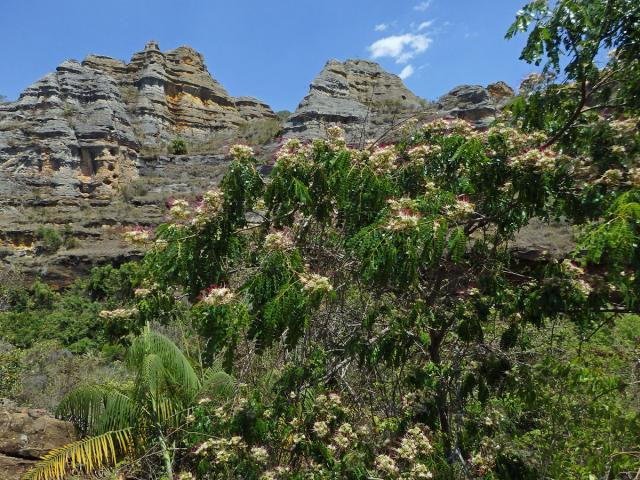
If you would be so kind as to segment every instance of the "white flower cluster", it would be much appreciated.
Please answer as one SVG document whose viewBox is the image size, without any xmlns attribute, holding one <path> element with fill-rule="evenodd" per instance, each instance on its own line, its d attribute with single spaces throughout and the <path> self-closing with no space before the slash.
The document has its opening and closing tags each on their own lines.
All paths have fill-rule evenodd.
<svg viewBox="0 0 640 480">
<path fill-rule="evenodd" d="M 229 153 L 234 160 L 239 160 L 251 158 L 254 156 L 254 151 L 250 146 L 241 144 L 235 144 L 230 148 Z"/>
<path fill-rule="evenodd" d="M 632 185 L 632 186 L 636 187 L 640 187 L 640 167 L 636 167 L 638 168 L 633 168 L 629 170 L 629 178 Z"/>
<path fill-rule="evenodd" d="M 212 287 L 205 291 L 205 292 L 202 296 L 202 302 L 208 305 L 217 306 L 229 304 L 233 302 L 235 298 L 235 294 L 228 288 L 224 287 Z"/>
<path fill-rule="evenodd" d="M 178 199 L 173 202 L 170 207 L 169 213 L 172 217 L 176 219 L 181 220 L 188 218 L 191 214 L 190 205 L 186 200 L 182 199 Z"/>
<path fill-rule="evenodd" d="M 216 439 L 212 438 L 203 442 L 195 451 L 195 455 L 201 455 L 210 457 L 209 459 L 212 463 L 220 465 L 229 463 L 237 457 L 236 452 L 237 450 L 246 448 L 246 445 L 240 436 L 235 436 L 228 439 Z"/>
<path fill-rule="evenodd" d="M 445 212 L 447 216 L 453 219 L 463 219 L 474 213 L 475 209 L 475 205 L 473 203 L 463 200 L 456 200 L 455 204 L 446 207 Z"/>
<path fill-rule="evenodd" d="M 426 134 L 434 134 L 438 135 L 443 134 L 448 130 L 449 126 L 448 122 L 442 119 L 435 119 L 435 120 L 425 123 L 422 127 L 423 132 Z"/>
<path fill-rule="evenodd" d="M 126 240 L 134 244 L 143 244 L 150 240 L 150 235 L 149 231 L 142 229 L 136 229 L 124 232 L 122 236 Z"/>
<path fill-rule="evenodd" d="M 584 270 L 576 265 L 568 259 L 564 259 L 560 266 L 562 271 L 567 274 L 573 276 L 579 276 L 584 274 Z"/>
<path fill-rule="evenodd" d="M 289 467 L 278 466 L 274 469 L 263 473 L 260 478 L 262 480 L 276 480 L 280 478 L 284 478 L 289 472 Z"/>
<path fill-rule="evenodd" d="M 415 479 L 433 479 L 433 474 L 426 465 L 418 463 L 418 464 L 414 465 L 410 472 L 410 477 L 408 478 Z"/>
<path fill-rule="evenodd" d="M 250 452 L 251 456 L 256 462 L 261 464 L 265 464 L 268 462 L 269 456 L 268 451 L 263 447 L 253 447 Z"/>
<path fill-rule="evenodd" d="M 387 204 L 388 204 L 391 211 L 395 212 L 403 210 L 416 210 L 419 206 L 417 200 L 406 197 L 402 197 L 398 199 L 391 199 L 387 200 Z"/>
<path fill-rule="evenodd" d="M 178 475 L 177 480 L 194 480 L 194 477 L 192 473 L 188 472 L 183 472 Z"/>
<path fill-rule="evenodd" d="M 415 162 L 422 161 L 430 157 L 436 156 L 440 154 L 442 150 L 441 145 L 418 145 L 408 150 L 407 153 L 410 159 Z"/>
<path fill-rule="evenodd" d="M 340 126 L 334 125 L 327 128 L 327 136 L 328 142 L 331 147 L 335 149 L 342 149 L 346 147 L 345 134 L 344 130 Z"/>
<path fill-rule="evenodd" d="M 334 437 L 334 442 L 339 448 L 344 449 L 348 448 L 351 444 L 357 440 L 357 436 L 353 430 L 352 426 L 348 423 L 343 423 L 338 429 L 337 433 Z"/>
<path fill-rule="evenodd" d="M 329 428 L 326 422 L 324 421 L 318 421 L 314 423 L 313 430 L 316 435 L 321 438 L 322 438 L 326 437 L 329 433 Z"/>
<path fill-rule="evenodd" d="M 620 184 L 623 178 L 623 172 L 619 169 L 609 169 L 603 173 L 602 177 L 598 181 L 598 182 L 614 186 Z"/>
<path fill-rule="evenodd" d="M 388 220 L 384 228 L 390 231 L 401 231 L 416 228 L 421 218 L 420 214 L 416 212 L 403 210 L 398 212 L 392 217 Z"/>
<path fill-rule="evenodd" d="M 589 283 L 582 279 L 572 280 L 572 284 L 576 290 L 578 290 L 582 295 L 587 296 L 593 291 L 593 289 Z"/>
<path fill-rule="evenodd" d="M 303 290 L 313 293 L 320 292 L 331 292 L 333 288 L 328 278 L 324 276 L 318 274 L 312 273 L 306 274 L 301 274 L 299 278 L 302 285 Z"/>
<path fill-rule="evenodd" d="M 99 312 L 98 317 L 105 319 L 126 319 L 130 318 L 138 313 L 138 309 L 134 307 L 129 309 L 122 308 L 116 309 L 110 311 L 106 310 Z"/>
<path fill-rule="evenodd" d="M 378 455 L 375 460 L 375 466 L 377 470 L 391 477 L 398 475 L 399 470 L 394 459 L 387 455 Z"/>
<path fill-rule="evenodd" d="M 391 146 L 386 146 L 388 147 L 379 148 L 373 151 L 368 158 L 368 165 L 373 170 L 376 175 L 385 175 L 393 171 L 396 154 L 395 149 Z"/>
<path fill-rule="evenodd" d="M 428 454 L 434 449 L 431 443 L 422 429 L 417 426 L 407 431 L 406 435 L 402 439 L 400 445 L 396 450 L 400 458 L 411 462 L 415 461 L 417 457 L 423 456 Z"/>
<path fill-rule="evenodd" d="M 504 126 L 495 126 L 490 128 L 487 132 L 482 134 L 481 137 L 484 143 L 488 143 L 489 139 L 493 137 L 500 137 L 504 145 L 508 151 L 520 151 L 526 148 L 534 148 L 542 144 L 548 139 L 544 132 L 540 132 L 524 133 L 512 127 Z"/>
<path fill-rule="evenodd" d="M 224 193 L 220 189 L 216 188 L 207 191 L 203 195 L 203 202 L 210 214 L 219 212 L 222 208 L 224 204 Z"/>
<path fill-rule="evenodd" d="M 134 291 L 134 296 L 136 297 L 143 298 L 147 296 L 151 293 L 151 289 L 147 288 L 136 288 Z"/>
<path fill-rule="evenodd" d="M 533 168 L 540 171 L 545 171 L 553 169 L 556 164 L 556 157 L 553 153 L 546 150 L 542 151 L 538 149 L 532 149 L 511 159 L 509 163 L 512 167 L 519 168 Z"/>
<path fill-rule="evenodd" d="M 285 232 L 281 231 L 275 231 L 266 235 L 264 242 L 264 248 L 268 251 L 274 252 L 275 251 L 286 251 L 291 249 L 294 245 L 293 239 Z"/>
</svg>

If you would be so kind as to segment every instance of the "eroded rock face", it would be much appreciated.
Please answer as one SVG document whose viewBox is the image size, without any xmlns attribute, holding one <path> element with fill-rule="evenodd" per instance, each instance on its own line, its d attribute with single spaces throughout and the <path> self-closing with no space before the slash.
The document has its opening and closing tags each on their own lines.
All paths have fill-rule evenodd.
<svg viewBox="0 0 640 480">
<path fill-rule="evenodd" d="M 409 91 L 400 78 L 383 70 L 377 63 L 361 60 L 349 60 L 342 62 L 331 60 L 311 83 L 309 92 L 289 119 L 285 127 L 285 136 L 302 138 L 306 140 L 324 136 L 326 127 L 332 124 L 339 124 L 346 130 L 348 142 L 355 144 L 364 139 L 377 136 L 390 126 L 395 116 L 409 114 L 425 107 L 426 103 Z"/>
<path fill-rule="evenodd" d="M 466 120 L 479 128 L 487 127 L 496 117 L 514 95 L 514 91 L 504 82 L 497 82 L 486 87 L 475 85 L 463 85 L 455 88 L 443 96 L 435 103 L 439 116 L 458 118 Z"/>
<path fill-rule="evenodd" d="M 16 102 L 0 104 L 0 257 L 3 267 L 27 273 L 27 278 L 38 276 L 64 285 L 96 263 L 114 261 L 118 263 L 137 257 L 141 252 L 120 240 L 122 230 L 132 225 L 152 226 L 163 220 L 165 202 L 169 196 L 195 193 L 216 184 L 228 160 L 216 153 L 225 146 L 219 141 L 206 143 L 212 135 L 222 135 L 231 141 L 236 130 L 250 122 L 276 118 L 269 106 L 253 97 L 233 97 L 209 74 L 202 55 L 188 46 L 162 53 L 155 42 L 149 42 L 143 51 L 135 54 L 129 63 L 104 56 L 90 55 L 82 62 L 66 61 L 53 72 L 26 89 Z M 167 144 L 178 137 L 185 139 L 191 151 L 205 143 L 209 155 L 166 156 Z M 55 230 L 65 241 L 65 245 L 51 252 L 43 252 L 37 241 L 43 229 Z"/>
<path fill-rule="evenodd" d="M 105 56 L 90 55 L 82 62 L 68 61 L 24 91 L 16 102 L 0 104 L 0 263 L 4 269 L 23 273 L 27 281 L 37 276 L 64 286 L 99 263 L 120 263 L 140 257 L 141 251 L 121 240 L 122 230 L 138 225 L 151 227 L 164 220 L 166 200 L 172 196 L 193 196 L 219 183 L 229 161 L 220 152 L 250 123 L 269 122 L 276 117 L 268 105 L 252 97 L 233 97 L 209 74 L 202 55 L 188 46 L 162 53 L 156 42 L 149 42 L 143 51 L 133 55 L 129 63 Z M 514 93 L 506 84 L 458 87 L 437 101 L 430 103 L 415 96 L 398 77 L 383 70 L 378 64 L 363 60 L 331 61 L 311 84 L 310 90 L 286 124 L 282 134 L 307 140 L 324 136 L 328 125 L 339 124 L 346 130 L 348 143 L 359 146 L 370 140 L 394 141 L 394 127 L 412 115 L 424 120 L 437 117 L 464 118 L 484 128 Z M 186 139 L 190 152 L 201 151 L 205 155 L 166 156 L 167 144 L 178 137 Z M 52 249 L 43 244 L 43 230 L 55 231 L 63 243 Z M 268 159 L 278 145 L 269 142 L 255 150 Z"/>
<path fill-rule="evenodd" d="M 342 62 L 331 60 L 311 84 L 309 92 L 289 119 L 285 127 L 285 136 L 301 138 L 305 140 L 324 136 L 326 128 L 333 124 L 339 124 L 345 129 L 348 143 L 357 145 L 369 139 L 393 140 L 392 127 L 411 117 L 427 120 L 439 117 L 465 119 L 481 129 L 488 126 L 498 113 L 515 94 L 505 82 L 498 82 L 487 87 L 464 85 L 455 88 L 434 103 L 419 98 L 409 91 L 400 78 L 383 70 L 377 63 L 361 60 L 349 60 Z"/>
<path fill-rule="evenodd" d="M 8 404 L 0 407 L 0 470 L 2 480 L 19 480 L 23 474 L 33 466 L 37 460 L 51 450 L 62 446 L 75 440 L 74 428 L 70 423 L 58 420 L 43 410 L 20 408 Z"/>
</svg>

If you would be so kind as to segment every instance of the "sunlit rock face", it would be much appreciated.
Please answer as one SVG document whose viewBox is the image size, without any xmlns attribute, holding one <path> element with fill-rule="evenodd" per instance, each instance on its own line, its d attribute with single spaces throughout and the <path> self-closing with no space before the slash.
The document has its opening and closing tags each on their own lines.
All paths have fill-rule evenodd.
<svg viewBox="0 0 640 480">
<path fill-rule="evenodd" d="M 349 60 L 342 62 L 330 60 L 311 84 L 309 91 L 285 125 L 285 136 L 301 138 L 307 140 L 324 136 L 329 125 L 338 124 L 345 130 L 348 143 L 355 145 L 363 144 L 370 140 L 382 139 L 393 140 L 393 127 L 410 118 L 419 118 L 423 120 L 440 117 L 464 119 L 481 128 L 488 125 L 514 94 L 513 90 L 502 81 L 485 87 L 474 85 L 463 85 L 455 88 L 435 102 L 429 102 L 416 96 L 407 88 L 399 77 L 386 71 L 377 63 L 361 60 Z"/>
<path fill-rule="evenodd" d="M 120 231 L 130 225 L 154 225 L 163 220 L 164 203 L 170 195 L 191 194 L 218 182 L 226 164 L 220 142 L 205 155 L 167 156 L 167 145 L 176 138 L 184 138 L 192 151 L 215 135 L 233 137 L 235 131 L 250 122 L 276 118 L 269 106 L 253 97 L 234 98 L 209 74 L 202 55 L 188 46 L 162 53 L 156 42 L 149 42 L 143 51 L 134 54 L 129 63 L 105 56 L 91 55 L 81 62 L 70 60 L 26 89 L 16 102 L 0 103 L 0 258 L 4 266 L 65 283 L 96 262 L 135 258 L 136 250 L 120 242 Z M 53 229 L 75 240 L 54 253 L 43 255 L 38 250 L 38 231 L 41 227 Z"/>
<path fill-rule="evenodd" d="M 379 135 L 392 124 L 394 118 L 413 113 L 427 106 L 427 102 L 420 99 L 407 88 L 399 77 L 385 71 L 377 63 L 361 60 L 349 60 L 342 62 L 331 60 L 325 66 L 318 76 L 312 81 L 308 95 L 304 98 L 285 126 L 285 135 L 307 139 L 324 136 L 326 127 L 337 123 L 345 129 L 349 143 L 356 144 L 361 140 Z"/>
<path fill-rule="evenodd" d="M 120 263 L 140 256 L 140 250 L 121 241 L 122 230 L 136 226 L 153 227 L 164 220 L 167 199 L 173 196 L 195 196 L 219 182 L 229 162 L 225 155 L 228 146 L 247 126 L 278 121 L 268 104 L 249 96 L 233 97 L 210 75 L 202 55 L 186 45 L 164 53 L 153 40 L 141 52 L 135 53 L 128 62 L 101 55 L 89 55 L 81 62 L 70 60 L 26 89 L 17 101 L 0 104 L 0 268 L 24 273 L 28 279 L 38 276 L 62 285 L 69 283 L 97 263 Z M 330 61 L 312 82 L 309 91 L 280 133 L 284 137 L 298 137 L 305 141 L 325 136 L 327 127 L 337 124 L 345 129 L 349 145 L 362 146 L 372 141 L 393 142 L 396 127 L 412 116 L 424 120 L 437 117 L 462 118 L 484 128 L 514 93 L 506 84 L 457 87 L 433 103 L 415 96 L 399 77 L 383 70 L 377 63 L 363 60 Z M 256 132 L 253 138 L 262 138 L 254 149 L 268 161 L 280 141 Z M 59 249 L 43 249 L 42 228 L 57 231 L 64 241 Z M 186 140 L 188 155 L 168 155 L 167 146 L 178 137 Z"/>
</svg>

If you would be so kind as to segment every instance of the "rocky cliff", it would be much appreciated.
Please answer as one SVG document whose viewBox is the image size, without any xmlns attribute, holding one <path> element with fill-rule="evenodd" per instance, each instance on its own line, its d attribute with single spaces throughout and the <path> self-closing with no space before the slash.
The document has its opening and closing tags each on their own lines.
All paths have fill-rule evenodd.
<svg viewBox="0 0 640 480">
<path fill-rule="evenodd" d="M 27 280 L 37 276 L 65 285 L 97 263 L 110 262 L 121 263 L 141 253 L 121 240 L 122 230 L 133 225 L 153 226 L 164 219 L 166 201 L 170 196 L 193 195 L 217 183 L 226 169 L 225 146 L 239 138 L 269 144 L 261 150 L 267 155 L 274 146 L 273 136 L 278 134 L 279 123 L 269 106 L 253 97 L 233 97 L 209 74 L 202 55 L 188 46 L 162 53 L 156 42 L 149 42 L 143 51 L 134 54 L 128 63 L 107 56 L 91 55 L 81 62 L 68 60 L 51 73 L 27 88 L 16 102 L 0 104 L 0 260 L 4 268 L 25 273 Z M 407 117 L 461 117 L 485 127 L 513 92 L 504 84 L 458 87 L 434 103 L 416 97 L 398 77 L 383 70 L 378 64 L 363 60 L 330 61 L 312 82 L 308 93 L 279 134 L 306 140 L 324 135 L 326 127 L 334 123 L 344 127 L 352 145 L 380 136 Z M 190 155 L 167 155 L 167 144 L 178 137 L 185 139 Z"/>
<path fill-rule="evenodd" d="M 462 118 L 482 127 L 486 127 L 514 93 L 503 81 L 486 87 L 464 85 L 456 88 L 435 102 L 429 102 L 416 96 L 407 88 L 399 77 L 385 71 L 377 63 L 361 60 L 349 60 L 342 62 L 331 60 L 311 83 L 308 95 L 304 98 L 289 119 L 284 129 L 285 136 L 311 139 L 324 135 L 327 126 L 337 123 L 345 129 L 348 142 L 356 145 L 367 140 L 392 135 L 391 128 L 409 117 L 428 119 L 438 117 Z"/>
</svg>

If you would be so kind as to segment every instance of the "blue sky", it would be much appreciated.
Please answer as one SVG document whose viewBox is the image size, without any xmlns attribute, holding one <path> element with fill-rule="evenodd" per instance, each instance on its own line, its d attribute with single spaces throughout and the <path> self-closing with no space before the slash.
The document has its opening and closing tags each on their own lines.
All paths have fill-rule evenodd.
<svg viewBox="0 0 640 480">
<path fill-rule="evenodd" d="M 0 93 L 13 100 L 27 86 L 69 58 L 81 59 L 91 52 L 127 60 L 150 39 L 156 39 L 163 51 L 187 44 L 204 54 L 209 71 L 233 96 L 252 95 L 266 101 L 275 110 L 293 110 L 307 92 L 309 83 L 329 59 L 363 58 L 377 60 L 387 70 L 404 76 L 408 87 L 423 98 L 434 99 L 461 83 L 484 84 L 502 80 L 516 87 L 532 67 L 517 59 L 525 37 L 510 41 L 503 40 L 504 34 L 524 0 L 162 0 L 3 0 L 1 11 L 3 19 L 0 35 L 0 60 L 3 66 L 0 78 Z"/>
</svg>

